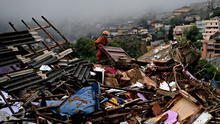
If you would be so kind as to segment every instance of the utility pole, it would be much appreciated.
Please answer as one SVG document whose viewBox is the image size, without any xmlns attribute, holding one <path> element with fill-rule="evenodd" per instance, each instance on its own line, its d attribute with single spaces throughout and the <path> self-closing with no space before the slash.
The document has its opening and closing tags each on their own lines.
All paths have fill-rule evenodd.
<svg viewBox="0 0 220 124">
<path fill-rule="evenodd" d="M 210 16 L 210 13 L 213 9 L 213 1 L 212 0 L 208 0 L 207 5 L 207 15 Z"/>
</svg>

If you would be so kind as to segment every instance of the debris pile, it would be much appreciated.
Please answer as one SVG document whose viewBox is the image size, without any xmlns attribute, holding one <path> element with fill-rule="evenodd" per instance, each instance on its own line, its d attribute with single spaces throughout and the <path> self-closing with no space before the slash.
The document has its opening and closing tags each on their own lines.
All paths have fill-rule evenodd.
<svg viewBox="0 0 220 124">
<path fill-rule="evenodd" d="M 45 49 L 38 52 L 33 49 L 31 45 L 40 46 L 40 44 L 45 42 L 36 31 L 30 30 L 20 31 L 0 34 L 0 54 L 1 58 L 0 65 L 0 93 L 1 97 L 0 106 L 0 122 L 16 122 L 46 124 L 51 123 L 102 124 L 104 123 L 109 124 L 155 124 L 163 123 L 170 124 L 191 123 L 195 124 L 218 123 L 220 114 L 219 104 L 220 100 L 219 95 L 209 82 L 199 80 L 188 71 L 188 66 L 193 66 L 199 58 L 194 47 L 188 43 L 184 44 L 174 44 L 166 46 L 161 46 L 147 53 L 135 61 L 121 48 L 109 47 L 103 48 L 106 55 L 113 64 L 111 65 L 97 64 L 93 64 L 86 60 L 72 57 L 73 50 L 69 48 L 65 50 L 60 47 L 59 50 Z"/>
</svg>

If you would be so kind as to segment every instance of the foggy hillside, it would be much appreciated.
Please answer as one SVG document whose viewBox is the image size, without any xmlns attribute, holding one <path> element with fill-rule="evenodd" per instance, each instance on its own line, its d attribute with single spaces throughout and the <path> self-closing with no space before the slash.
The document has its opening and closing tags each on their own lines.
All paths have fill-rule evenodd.
<svg viewBox="0 0 220 124">
<path fill-rule="evenodd" d="M 169 11 L 183 6 L 188 5 L 194 2 L 201 2 L 207 0 L 15 0 L 0 0 L 0 7 L 1 8 L 0 15 L 1 15 L 0 22 L 0 32 L 12 31 L 8 24 L 8 20 L 15 24 L 20 30 L 25 29 L 20 21 L 22 19 L 30 23 L 32 16 L 39 20 L 42 15 L 46 17 L 62 31 L 66 36 L 72 40 L 81 36 L 86 36 L 90 33 L 97 33 L 97 32 L 103 24 L 111 23 L 115 22 L 116 23 L 124 21 L 133 17 L 140 17 L 149 13 L 155 13 Z"/>
</svg>

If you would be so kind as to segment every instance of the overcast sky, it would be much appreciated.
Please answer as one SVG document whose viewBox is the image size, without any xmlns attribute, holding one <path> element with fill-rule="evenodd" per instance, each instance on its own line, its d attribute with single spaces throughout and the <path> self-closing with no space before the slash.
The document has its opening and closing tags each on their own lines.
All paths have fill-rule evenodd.
<svg viewBox="0 0 220 124">
<path fill-rule="evenodd" d="M 191 2 L 206 1 L 204 0 L 0 0 L 0 6 L 1 10 L 0 12 L 1 18 L 26 18 L 35 17 L 43 15 L 50 17 L 60 19 L 58 18 L 73 17 L 77 18 L 94 17 L 94 18 L 101 17 L 105 17 L 129 15 L 135 14 L 142 13 L 146 11 L 160 11 L 169 10 L 193 3 Z"/>
<path fill-rule="evenodd" d="M 194 2 L 200 2 L 208 0 L 0 0 L 0 21 L 4 20 L 4 23 L 11 21 L 16 24 L 18 22 L 22 19 L 31 21 L 31 17 L 40 18 L 41 15 L 46 16 L 50 20 L 54 21 L 57 25 L 61 25 L 63 21 L 75 23 L 85 23 L 85 24 L 97 22 L 97 21 L 101 22 L 105 20 L 109 20 L 131 16 L 137 16 L 151 12 L 159 12 L 166 11 L 175 9 Z"/>
</svg>

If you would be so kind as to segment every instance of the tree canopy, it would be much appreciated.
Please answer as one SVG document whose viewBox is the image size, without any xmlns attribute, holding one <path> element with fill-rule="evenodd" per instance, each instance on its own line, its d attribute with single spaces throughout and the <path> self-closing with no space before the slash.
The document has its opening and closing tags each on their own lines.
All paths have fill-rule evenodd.
<svg viewBox="0 0 220 124">
<path fill-rule="evenodd" d="M 146 52 L 145 46 L 143 41 L 130 39 L 112 39 L 108 45 L 108 46 L 119 47 L 123 48 L 131 57 L 136 58 L 142 55 Z M 82 58 L 90 60 L 91 62 L 95 62 L 96 54 L 95 40 L 87 38 L 79 38 L 75 44 L 70 44 L 70 47 L 73 47 L 75 50 L 77 54 L 76 58 L 77 57 L 82 57 Z"/>
<path fill-rule="evenodd" d="M 220 80 L 220 73 L 217 69 L 216 67 L 211 64 L 206 60 L 202 59 L 204 60 L 199 60 L 197 64 L 194 66 L 189 68 L 191 72 L 195 73 L 195 76 L 199 79 L 203 79 L 203 78 L 207 81 L 214 79 L 216 80 Z"/>
<path fill-rule="evenodd" d="M 173 25 L 180 25 L 185 23 L 183 18 L 179 17 L 175 17 L 175 18 L 170 19 L 168 23 L 168 24 Z"/>
<path fill-rule="evenodd" d="M 198 40 L 202 40 L 203 38 L 202 33 L 199 32 L 199 29 L 195 26 L 190 27 L 192 28 L 187 28 L 184 32 L 184 34 L 186 38 L 186 40 L 188 40 L 192 42 L 193 42 L 193 43 L 199 50 L 202 46 L 202 42 Z"/>
<path fill-rule="evenodd" d="M 185 35 L 187 40 L 190 40 L 192 42 L 196 42 L 197 40 L 201 40 L 202 38 L 202 33 L 200 33 L 198 28 L 195 26 L 190 27 L 192 28 L 187 28 L 184 32 Z"/>
<path fill-rule="evenodd" d="M 75 44 L 74 43 L 74 47 L 78 55 L 86 59 L 88 59 L 93 62 L 95 62 L 96 51 L 95 42 L 94 40 L 87 38 L 79 38 Z"/>
<path fill-rule="evenodd" d="M 171 26 L 168 33 L 168 40 L 173 40 L 174 39 L 173 34 L 173 28 L 175 27 Z"/>
<path fill-rule="evenodd" d="M 215 8 L 217 9 L 213 10 L 213 14 L 209 17 L 212 18 L 218 16 L 220 16 L 220 8 Z"/>
<path fill-rule="evenodd" d="M 108 46 L 119 47 L 123 48 L 131 57 L 136 58 L 144 54 L 145 52 L 144 42 L 139 40 L 123 39 L 113 39 L 108 45 Z"/>
</svg>

